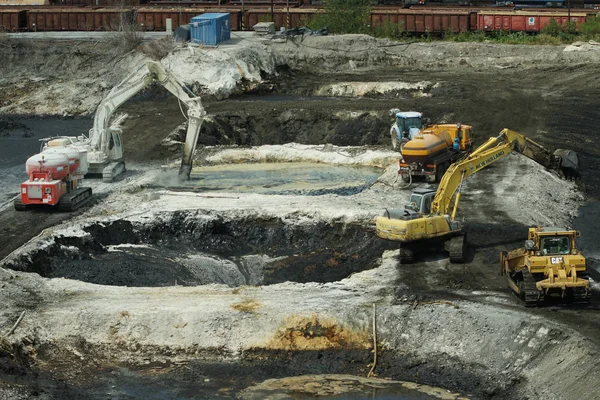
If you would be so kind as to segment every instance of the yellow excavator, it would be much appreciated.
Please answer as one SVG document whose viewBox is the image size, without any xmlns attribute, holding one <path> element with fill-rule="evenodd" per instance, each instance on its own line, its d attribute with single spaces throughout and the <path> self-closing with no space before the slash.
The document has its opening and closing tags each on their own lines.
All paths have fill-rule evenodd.
<svg viewBox="0 0 600 400">
<path fill-rule="evenodd" d="M 450 261 L 454 263 L 464 262 L 466 243 L 466 234 L 461 223 L 455 219 L 460 198 L 462 185 L 465 179 L 484 168 L 514 152 L 520 153 L 563 176 L 577 176 L 579 164 L 577 153 L 573 151 L 560 149 L 552 153 L 540 145 L 517 132 L 509 129 L 503 129 L 498 136 L 491 138 L 468 155 L 452 164 L 443 176 L 437 190 L 424 188 L 413 191 L 410 198 L 410 204 L 403 209 L 386 209 L 384 214 L 375 218 L 376 233 L 379 237 L 400 242 L 400 263 L 409 263 L 413 261 L 416 254 L 421 251 L 430 251 L 435 247 L 441 247 L 449 253 Z"/>
</svg>

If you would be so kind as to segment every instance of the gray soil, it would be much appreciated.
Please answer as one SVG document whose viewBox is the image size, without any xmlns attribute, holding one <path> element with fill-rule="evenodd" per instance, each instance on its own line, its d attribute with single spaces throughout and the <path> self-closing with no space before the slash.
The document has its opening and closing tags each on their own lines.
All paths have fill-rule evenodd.
<svg viewBox="0 0 600 400">
<path fill-rule="evenodd" d="M 335 196 L 304 200 L 282 197 L 283 205 L 217 204 L 219 199 L 174 211 L 158 201 L 153 214 L 140 204 L 142 218 L 125 211 L 146 191 L 135 183 L 145 170 L 177 159 L 181 147 L 160 144 L 167 135 L 180 141 L 182 116 L 177 103 L 163 89 L 151 89 L 120 108 L 129 115 L 124 125 L 127 159 L 134 167 L 114 190 L 100 185 L 93 203 L 74 214 L 35 210 L 24 214 L 0 207 L 0 258 L 6 257 L 0 270 L 0 329 L 7 332 L 24 309 L 27 315 L 15 333 L 0 340 L 0 398 L 259 398 L 269 393 L 314 395 L 301 380 L 288 387 L 278 382 L 260 385 L 264 379 L 316 374 L 368 375 L 373 357 L 372 335 L 373 304 L 377 304 L 378 344 L 377 377 L 443 387 L 471 398 L 492 399 L 536 398 L 559 399 L 595 399 L 600 381 L 599 363 L 600 295 L 596 285 L 589 307 L 553 302 L 544 307 L 526 310 L 497 273 L 499 251 L 520 247 L 532 223 L 574 223 L 585 228 L 588 254 L 597 256 L 597 234 L 577 211 L 585 199 L 591 216 L 600 193 L 600 150 L 596 145 L 595 123 L 600 117 L 597 70 L 600 51 L 565 52 L 563 47 L 506 46 L 486 44 L 439 44 L 397 45 L 354 36 L 336 39 L 315 38 L 313 43 L 270 43 L 267 55 L 275 60 L 273 67 L 255 63 L 261 79 L 241 79 L 226 99 L 200 82 L 193 88 L 206 92 L 205 107 L 209 115 L 202 128 L 197 164 L 210 164 L 209 157 L 222 149 L 289 143 L 348 146 L 379 150 L 389 148 L 389 109 L 419 110 L 435 122 L 472 124 L 479 144 L 508 126 L 550 149 L 569 148 L 580 153 L 581 183 L 564 182 L 513 156 L 471 179 L 461 207 L 469 235 L 470 250 L 467 264 L 451 264 L 439 253 L 410 266 L 399 266 L 397 244 L 376 239 L 366 216 L 344 217 L 344 209 L 374 208 L 375 213 L 394 202 L 401 206 L 408 192 L 390 184 L 375 186 L 347 202 Z M 0 138 L 21 138 L 28 128 L 14 121 L 45 107 L 49 88 L 64 88 L 71 73 L 81 92 L 67 92 L 73 102 L 37 114 L 88 115 L 102 96 L 138 59 L 107 59 L 98 48 L 87 44 L 40 47 L 18 43 L 0 47 L 0 55 L 10 61 L 2 65 Z M 397 82 L 433 82 L 423 88 L 353 96 L 315 97 L 329 85 L 348 82 Z M 47 66 L 61 58 L 71 71 Z M 59 225 L 23 247 L 18 248 L 48 227 Z M 110 247 L 126 244 L 121 254 Z"/>
</svg>

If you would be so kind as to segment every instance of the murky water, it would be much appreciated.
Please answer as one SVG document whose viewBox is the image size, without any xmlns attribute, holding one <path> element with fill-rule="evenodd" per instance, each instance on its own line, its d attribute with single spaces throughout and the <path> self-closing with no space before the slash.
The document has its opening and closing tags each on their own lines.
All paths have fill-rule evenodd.
<svg viewBox="0 0 600 400">
<path fill-rule="evenodd" d="M 312 163 L 274 163 L 272 164 L 256 164 L 224 165 L 196 168 L 192 171 L 191 180 L 186 183 L 187 187 L 215 191 L 238 192 L 248 192 L 268 194 L 317 195 L 332 193 L 343 195 L 351 195 L 359 192 L 373 184 L 383 171 L 379 168 L 367 167 L 340 166 Z"/>
<path fill-rule="evenodd" d="M 96 374 L 95 383 L 89 386 L 87 392 L 91 399 L 101 398 L 170 400 L 197 399 L 226 399 L 237 398 L 251 400 L 265 399 L 330 400 L 365 400 L 369 399 L 382 400 L 431 400 L 441 398 L 430 393 L 434 388 L 426 387 L 411 389 L 398 384 L 380 388 L 360 387 L 339 395 L 326 395 L 316 396 L 285 389 L 254 393 L 241 393 L 245 386 L 256 382 L 257 376 L 265 372 L 259 367 L 252 370 L 243 364 L 229 363 L 216 364 L 216 363 L 194 362 L 180 366 L 150 366 L 144 369 L 114 368 L 106 368 Z M 448 391 L 447 400 L 453 400 L 457 396 L 450 396 Z"/>
<path fill-rule="evenodd" d="M 598 244 L 598 238 L 599 236 L 597 224 L 600 218 L 600 202 L 594 201 L 586 204 L 579 209 L 578 217 L 573 220 L 573 227 L 581 232 L 581 237 L 577 239 L 578 246 L 586 256 L 600 258 L 600 247 Z"/>
<path fill-rule="evenodd" d="M 371 167 L 339 166 L 313 163 L 275 163 L 273 164 L 252 164 L 226 165 L 195 168 L 190 181 L 186 183 L 187 190 L 202 191 L 250 192 L 269 194 L 317 195 L 332 193 L 343 195 L 350 195 L 360 192 L 372 184 L 382 173 L 382 169 Z M 77 136 L 88 132 L 92 124 L 91 119 L 85 118 L 64 119 L 54 118 L 10 118 L 24 127 L 5 131 L 6 136 L 0 136 L 0 169 L 4 172 L 0 178 L 0 203 L 6 201 L 17 193 L 21 182 L 27 179 L 24 165 L 28 157 L 40 151 L 41 139 L 52 136 L 63 135 Z M 159 184 L 163 186 L 171 186 L 178 182 L 166 176 Z"/>
</svg>

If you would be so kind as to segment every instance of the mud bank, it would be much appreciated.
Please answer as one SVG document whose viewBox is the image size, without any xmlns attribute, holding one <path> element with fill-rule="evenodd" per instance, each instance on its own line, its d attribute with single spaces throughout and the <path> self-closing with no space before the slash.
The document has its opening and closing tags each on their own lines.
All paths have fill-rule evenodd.
<svg viewBox="0 0 600 400">
<path fill-rule="evenodd" d="M 323 282 L 336 281 L 346 277 L 352 273 L 375 267 L 383 249 L 393 248 L 393 244 L 379 240 L 360 225 L 341 222 L 312 220 L 307 217 L 300 221 L 291 219 L 247 217 L 236 221 L 213 213 L 182 211 L 153 216 L 151 221 L 143 222 L 118 220 L 82 226 L 83 235 L 57 237 L 48 246 L 6 263 L 4 267 L 27 272 L 34 272 L 48 278 L 63 277 L 97 284 L 135 287 L 170 286 L 174 285 L 189 286 L 218 283 L 230 286 L 273 284 L 286 281 L 305 282 Z"/>
<path fill-rule="evenodd" d="M 333 82 L 321 83 L 307 81 L 312 90 L 303 94 L 324 95 L 381 96 L 396 98 L 400 92 L 414 98 L 414 91 L 427 93 L 436 83 L 422 78 L 398 83 L 404 73 L 416 67 L 429 72 L 443 70 L 500 73 L 505 69 L 534 70 L 549 70 L 575 64 L 583 67 L 597 63 L 600 58 L 600 46 L 581 44 L 577 46 L 522 46 L 479 43 L 403 43 L 380 40 L 364 35 L 348 35 L 304 38 L 301 42 L 293 41 L 281 42 L 258 38 L 251 35 L 242 35 L 216 49 L 194 49 L 173 43 L 161 61 L 195 92 L 210 98 L 224 99 L 232 95 L 275 87 L 270 81 L 279 77 L 284 85 L 274 91 L 285 91 L 286 85 L 298 92 L 298 85 L 294 78 L 334 74 Z M 13 114 L 90 115 L 103 97 L 116 83 L 153 56 L 144 49 L 120 55 L 107 43 L 92 44 L 81 42 L 75 45 L 47 42 L 17 42 L 10 46 L 1 46 L 0 53 L 6 61 L 1 67 L 4 88 L 0 106 L 0 112 Z M 362 80 L 361 85 L 355 85 L 357 76 L 375 73 L 385 69 L 397 71 L 395 79 L 377 83 Z M 355 77 L 344 85 L 344 77 Z M 349 71 L 341 76 L 340 70 Z"/>
<path fill-rule="evenodd" d="M 83 387 L 76 379 L 82 375 L 94 381 L 91 366 L 112 365 L 139 368 L 157 363 L 179 370 L 184 365 L 202 370 L 202 362 L 225 362 L 229 365 L 250 366 L 257 371 L 278 371 L 268 377 L 327 372 L 366 374 L 371 363 L 373 304 L 377 304 L 376 315 L 379 359 L 376 370 L 379 376 L 440 386 L 479 398 L 549 397 L 553 399 L 574 398 L 593 398 L 599 377 L 595 346 L 571 329 L 509 306 L 509 294 L 488 293 L 485 301 L 445 300 L 404 301 L 395 295 L 396 286 L 403 283 L 397 267 L 396 252 L 385 252 L 379 267 L 333 283 L 289 283 L 234 289 L 216 285 L 194 287 L 132 288 L 97 286 L 64 279 L 47 280 L 31 275 L 3 273 L 3 281 L 21 294 L 9 304 L 16 310 L 29 304 L 27 317 L 10 339 L 11 343 L 26 342 L 26 361 L 37 367 L 72 360 L 54 373 L 54 378 L 66 379 L 69 388 Z M 256 372 L 247 382 L 256 382 L 261 373 Z M 562 380 L 553 379 L 557 372 Z M 66 309 L 81 311 L 65 313 Z"/>
</svg>

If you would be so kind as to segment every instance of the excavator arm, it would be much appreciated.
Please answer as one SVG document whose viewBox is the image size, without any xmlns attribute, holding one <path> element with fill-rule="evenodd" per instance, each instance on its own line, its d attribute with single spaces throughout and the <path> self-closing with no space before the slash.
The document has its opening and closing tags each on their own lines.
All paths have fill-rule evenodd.
<svg viewBox="0 0 600 400">
<path fill-rule="evenodd" d="M 192 160 L 202 121 L 206 113 L 201 103 L 200 97 L 195 97 L 193 93 L 182 84 L 170 71 L 166 70 L 162 64 L 152 61 L 148 61 L 127 77 L 110 91 L 98 108 L 95 115 L 93 127 L 90 131 L 90 143 L 92 150 L 107 158 L 109 153 L 110 129 L 110 119 L 118 107 L 145 88 L 155 83 L 159 83 L 187 107 L 188 126 L 184 148 L 184 153 L 179 173 L 180 178 L 188 179 L 192 165 Z"/>
<path fill-rule="evenodd" d="M 576 173 L 578 166 L 578 161 L 576 153 L 564 150 L 558 150 L 553 154 L 542 146 L 519 133 L 509 129 L 503 129 L 497 137 L 493 137 L 480 146 L 467 157 L 458 161 L 449 167 L 441 181 L 431 206 L 431 213 L 436 214 L 448 214 L 453 206 L 451 218 L 454 221 L 460 197 L 460 191 L 463 181 L 468 177 L 515 151 L 533 160 L 547 168 L 564 175 Z"/>
</svg>

